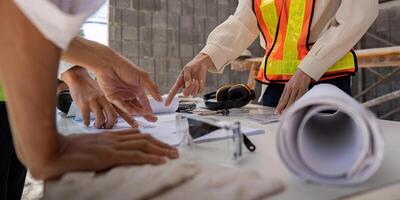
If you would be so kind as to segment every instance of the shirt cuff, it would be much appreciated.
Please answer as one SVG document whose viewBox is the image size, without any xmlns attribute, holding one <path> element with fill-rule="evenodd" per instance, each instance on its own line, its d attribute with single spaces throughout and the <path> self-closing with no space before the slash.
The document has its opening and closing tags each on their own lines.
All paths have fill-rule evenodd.
<svg viewBox="0 0 400 200">
<path fill-rule="evenodd" d="M 58 74 L 57 76 L 59 80 L 61 80 L 61 76 L 62 74 L 75 66 L 77 65 L 75 65 L 64 61 L 60 61 L 58 70 Z"/>
<path fill-rule="evenodd" d="M 328 68 L 325 66 L 329 66 L 327 64 L 313 56 L 309 54 L 302 60 L 298 68 L 308 75 L 309 76 L 315 81 L 317 81 L 324 75 Z"/>
<path fill-rule="evenodd" d="M 210 67 L 208 71 L 214 73 L 222 73 L 227 63 L 225 62 L 230 59 L 222 52 L 225 52 L 216 45 L 212 44 L 207 44 L 201 51 L 201 53 L 203 53 L 209 56 L 214 64 L 215 68 Z"/>
</svg>

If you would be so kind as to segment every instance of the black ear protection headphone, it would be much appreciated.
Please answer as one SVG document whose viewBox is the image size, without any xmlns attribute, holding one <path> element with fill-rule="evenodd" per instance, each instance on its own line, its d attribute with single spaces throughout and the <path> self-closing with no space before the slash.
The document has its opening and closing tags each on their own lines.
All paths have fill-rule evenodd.
<svg viewBox="0 0 400 200">
<path fill-rule="evenodd" d="M 70 107 L 73 101 L 69 90 L 65 90 L 59 93 L 58 92 L 57 99 L 57 108 L 64 113 L 68 113 Z"/>
<path fill-rule="evenodd" d="M 239 108 L 244 106 L 248 104 L 251 100 L 255 99 L 255 92 L 246 85 L 242 84 L 238 84 L 236 85 L 226 85 L 221 87 L 215 92 L 214 92 L 204 95 L 203 99 L 206 107 L 211 110 L 221 110 L 226 109 Z"/>
</svg>

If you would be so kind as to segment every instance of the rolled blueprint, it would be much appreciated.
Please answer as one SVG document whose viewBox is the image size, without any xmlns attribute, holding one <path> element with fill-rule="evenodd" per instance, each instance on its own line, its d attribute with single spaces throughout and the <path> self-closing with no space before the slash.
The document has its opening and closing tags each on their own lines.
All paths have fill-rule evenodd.
<svg viewBox="0 0 400 200">
<path fill-rule="evenodd" d="M 318 183 L 340 185 L 352 185 L 364 182 L 370 178 L 378 169 L 383 159 L 384 146 L 376 118 L 369 110 L 335 86 L 327 84 L 321 84 L 316 86 L 304 95 L 283 114 L 277 132 L 277 147 L 281 159 L 291 172 L 298 177 L 304 180 Z"/>
</svg>

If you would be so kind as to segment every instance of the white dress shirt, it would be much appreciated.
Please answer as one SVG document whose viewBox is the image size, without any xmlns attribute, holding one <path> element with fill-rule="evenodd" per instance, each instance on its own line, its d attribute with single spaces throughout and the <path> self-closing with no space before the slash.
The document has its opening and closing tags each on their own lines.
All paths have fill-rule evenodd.
<svg viewBox="0 0 400 200">
<path fill-rule="evenodd" d="M 77 65 L 75 65 L 61 60 L 59 64 L 58 73 L 58 77 L 57 75 L 58 79 L 62 80 L 61 79 L 61 75 L 65 72 L 72 68 L 73 67 Z"/>
<path fill-rule="evenodd" d="M 69 44 L 78 33 L 83 22 L 101 6 L 106 0 L 33 0 L 14 0 L 15 3 L 24 14 L 39 30 L 47 39 L 63 50 L 67 49 Z"/>
<path fill-rule="evenodd" d="M 27 0 L 13 0 L 24 14 L 40 31 L 47 39 L 63 50 L 67 49 L 69 44 L 78 33 L 83 22 L 101 6 L 106 0 L 35 0 L 35 2 Z M 67 71 L 76 65 L 64 61 L 60 61 L 58 73 L 58 78 L 61 79 L 61 74 Z"/>
</svg>

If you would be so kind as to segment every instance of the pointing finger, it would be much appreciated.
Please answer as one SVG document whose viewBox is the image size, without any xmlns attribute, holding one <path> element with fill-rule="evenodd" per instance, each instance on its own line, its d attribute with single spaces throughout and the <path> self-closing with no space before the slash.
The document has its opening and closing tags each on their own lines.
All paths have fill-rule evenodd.
<svg viewBox="0 0 400 200">
<path fill-rule="evenodd" d="M 147 95 L 143 94 L 144 95 L 140 95 L 139 98 L 140 101 L 137 101 L 137 103 L 140 103 L 142 108 L 141 111 L 142 112 L 136 113 L 142 116 L 148 121 L 153 122 L 157 121 L 157 117 L 154 115 L 148 99 Z"/>
<path fill-rule="evenodd" d="M 138 128 L 139 126 L 135 121 L 132 116 L 123 111 L 119 108 L 116 106 L 114 106 L 115 109 L 120 116 L 133 128 Z"/>
<path fill-rule="evenodd" d="M 160 102 L 161 100 L 162 102 L 162 98 L 160 94 L 159 89 L 155 82 L 152 80 L 147 76 L 147 78 L 145 78 L 144 83 L 145 88 L 146 88 L 152 97 L 156 100 Z"/>
<path fill-rule="evenodd" d="M 183 76 L 180 75 L 174 85 L 169 92 L 168 96 L 165 102 L 165 105 L 168 106 L 170 105 L 173 99 L 181 88 L 183 88 L 184 85 L 184 81 Z"/>
</svg>

